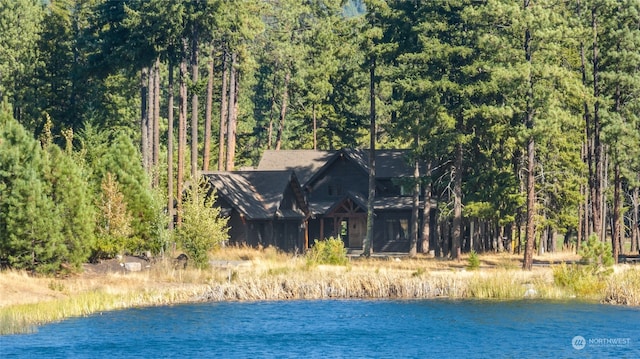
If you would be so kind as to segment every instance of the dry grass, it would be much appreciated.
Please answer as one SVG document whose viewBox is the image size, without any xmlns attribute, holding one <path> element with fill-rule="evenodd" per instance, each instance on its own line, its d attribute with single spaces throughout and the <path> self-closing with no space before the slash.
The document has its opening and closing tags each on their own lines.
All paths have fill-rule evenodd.
<svg viewBox="0 0 640 359">
<path fill-rule="evenodd" d="M 608 279 L 604 300 L 606 303 L 636 306 L 640 306 L 640 268 L 638 267 L 626 265 L 621 265 L 616 267 L 614 274 Z"/>
<path fill-rule="evenodd" d="M 258 250 L 247 248 L 230 247 L 214 252 L 214 266 L 206 270 L 193 269 L 179 270 L 169 261 L 160 261 L 146 271 L 134 273 L 83 274 L 60 279 L 54 278 L 33 277 L 23 272 L 5 271 L 0 274 L 0 334 L 27 331 L 39 324 L 107 310 L 137 306 L 160 305 L 193 301 L 266 300 L 340 298 L 433 298 L 437 297 L 468 298 L 520 299 L 526 296 L 551 299 L 570 299 L 574 294 L 554 284 L 552 270 L 548 264 L 576 260 L 577 256 L 570 254 L 551 254 L 536 258 L 537 263 L 546 264 L 528 272 L 521 270 L 521 256 L 508 254 L 480 254 L 480 271 L 467 271 L 467 257 L 454 261 L 419 256 L 413 259 L 390 256 L 365 259 L 354 257 L 347 266 L 308 265 L 304 257 L 287 255 L 270 248 Z M 640 306 L 640 270 L 636 268 L 618 267 L 618 271 L 608 280 L 607 291 L 599 299 L 606 302 Z"/>
</svg>

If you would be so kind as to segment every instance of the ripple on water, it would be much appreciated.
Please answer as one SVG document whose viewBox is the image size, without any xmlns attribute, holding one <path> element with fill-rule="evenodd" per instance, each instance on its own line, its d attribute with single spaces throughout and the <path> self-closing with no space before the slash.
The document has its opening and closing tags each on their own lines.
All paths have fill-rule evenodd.
<svg viewBox="0 0 640 359">
<path fill-rule="evenodd" d="M 41 327 L 36 333 L 0 337 L 0 357 L 92 358 L 109 357 L 131 357 L 276 358 L 364 358 L 485 357 L 492 356 L 522 358 L 527 357 L 640 357 L 640 309 L 574 302 L 510 301 L 388 300 L 325 300 L 307 301 L 207 303 L 122 310 L 67 320 Z M 585 338 L 585 348 L 578 350 L 572 344 L 572 339 L 579 336 Z"/>
</svg>

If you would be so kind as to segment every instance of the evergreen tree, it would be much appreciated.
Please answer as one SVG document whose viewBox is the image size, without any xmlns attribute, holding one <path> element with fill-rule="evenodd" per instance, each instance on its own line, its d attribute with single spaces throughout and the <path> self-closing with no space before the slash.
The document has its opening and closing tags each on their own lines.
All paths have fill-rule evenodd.
<svg viewBox="0 0 640 359">
<path fill-rule="evenodd" d="M 37 58 L 36 46 L 41 32 L 40 26 L 44 13 L 40 0 L 0 0 L 0 101 L 5 97 L 11 98 L 13 104 L 14 116 L 19 121 L 23 120 L 23 114 L 32 104 L 28 103 L 24 93 L 29 78 L 33 76 Z"/>
<path fill-rule="evenodd" d="M 62 235 L 62 223 L 59 211 L 51 197 L 51 185 L 44 179 L 46 164 L 41 147 L 10 114 L 10 106 L 5 102 L 0 110 L 0 260 L 13 268 L 48 273 L 59 270 L 62 262 L 69 254 Z"/>
<path fill-rule="evenodd" d="M 141 251 L 150 250 L 157 253 L 163 249 L 165 239 L 166 217 L 162 212 L 164 201 L 150 185 L 150 179 L 142 166 L 140 154 L 130 137 L 123 132 L 109 133 L 100 133 L 89 127 L 81 136 L 88 165 L 91 170 L 92 183 L 95 193 L 100 193 L 98 189 L 102 186 L 108 173 L 112 174 L 123 196 L 123 200 L 131 216 L 132 235 L 124 251 L 131 253 L 137 253 Z"/>
<path fill-rule="evenodd" d="M 67 251 L 66 256 L 60 259 L 76 270 L 80 269 L 82 263 L 86 262 L 94 245 L 95 227 L 95 208 L 92 202 L 93 196 L 87 181 L 87 174 L 82 165 L 82 159 L 72 152 L 70 147 L 63 151 L 49 140 L 44 140 L 43 144 L 49 165 L 45 178 L 51 185 L 51 197 L 54 203 L 61 222 L 61 231 Z M 45 128 L 49 133 L 49 129 Z"/>
<path fill-rule="evenodd" d="M 602 134 L 610 164 L 610 176 L 613 180 L 613 194 L 609 212 L 612 216 L 612 227 L 611 231 L 612 241 L 613 259 L 617 263 L 625 234 L 623 221 L 624 203 L 624 184 L 635 182 L 639 166 L 640 150 L 637 145 L 640 141 L 640 123 L 638 94 L 640 90 L 640 60 L 636 54 L 637 49 L 640 44 L 640 30 L 637 25 L 640 21 L 640 4 L 635 1 L 621 1 L 601 4 L 598 12 L 600 25 L 598 30 L 600 54 L 599 66 L 602 83 L 601 87 L 602 97 Z"/>
</svg>

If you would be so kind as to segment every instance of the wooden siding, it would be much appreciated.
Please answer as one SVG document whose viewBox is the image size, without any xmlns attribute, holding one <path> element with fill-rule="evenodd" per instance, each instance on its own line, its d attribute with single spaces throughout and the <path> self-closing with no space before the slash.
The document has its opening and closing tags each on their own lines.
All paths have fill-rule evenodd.
<svg viewBox="0 0 640 359">
<path fill-rule="evenodd" d="M 311 188 L 308 195 L 308 202 L 320 202 L 330 200 L 338 200 L 351 191 L 366 196 L 368 187 L 368 176 L 363 169 L 343 156 L 335 161 L 325 171 L 321 177 L 311 184 Z"/>
</svg>

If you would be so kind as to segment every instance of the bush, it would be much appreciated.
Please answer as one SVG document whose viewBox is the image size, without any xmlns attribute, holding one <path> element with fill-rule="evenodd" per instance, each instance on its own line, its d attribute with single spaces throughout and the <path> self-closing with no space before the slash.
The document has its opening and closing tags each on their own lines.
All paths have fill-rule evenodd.
<svg viewBox="0 0 640 359">
<path fill-rule="evenodd" d="M 469 255 L 467 268 L 470 270 L 475 270 L 479 269 L 480 263 L 479 257 L 478 257 L 477 253 L 473 250 L 472 250 Z"/>
<path fill-rule="evenodd" d="M 592 267 L 592 269 L 599 271 L 604 268 L 610 267 L 613 265 L 614 261 L 612 254 L 611 244 L 600 241 L 597 236 L 591 235 L 585 243 L 583 243 L 580 249 L 580 254 L 582 257 L 582 262 Z"/>
<path fill-rule="evenodd" d="M 344 247 L 344 242 L 339 238 L 334 238 L 332 237 L 322 241 L 315 240 L 312 248 L 307 253 L 307 263 L 311 265 L 316 264 L 346 265 L 349 261 L 347 255 L 346 256 L 347 251 Z"/>
<path fill-rule="evenodd" d="M 221 217 L 220 212 L 220 208 L 214 206 L 216 197 L 214 191 L 209 191 L 209 187 L 203 184 L 191 188 L 187 191 L 180 215 L 182 219 L 182 221 L 175 233 L 177 241 L 193 262 L 199 268 L 204 268 L 208 267 L 208 252 L 216 248 L 224 241 L 228 240 L 228 235 L 227 218 Z"/>
<path fill-rule="evenodd" d="M 570 289 L 579 297 L 589 297 L 598 296 L 602 294 L 606 287 L 606 283 L 605 278 L 608 274 L 608 272 L 595 272 L 592 267 L 575 264 L 569 265 L 562 263 L 562 264 L 553 268 L 553 273 L 554 283 L 560 286 Z"/>
</svg>

